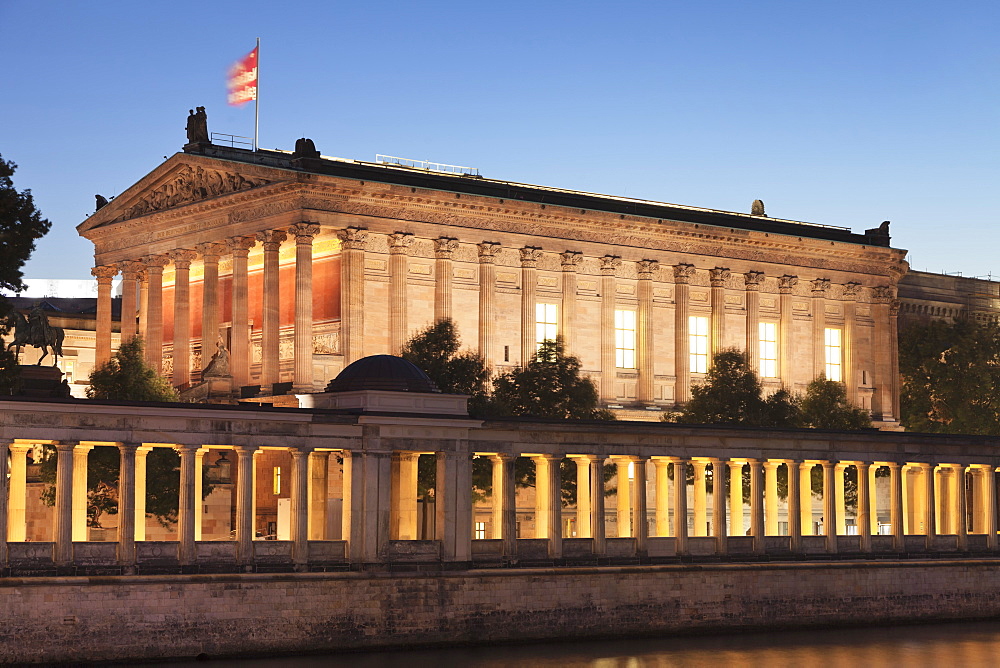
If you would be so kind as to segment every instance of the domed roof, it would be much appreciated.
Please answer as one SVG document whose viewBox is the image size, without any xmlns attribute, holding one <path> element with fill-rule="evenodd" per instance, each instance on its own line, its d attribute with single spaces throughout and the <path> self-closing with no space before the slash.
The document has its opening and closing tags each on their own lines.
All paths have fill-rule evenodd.
<svg viewBox="0 0 1000 668">
<path fill-rule="evenodd" d="M 401 357 L 389 355 L 373 355 L 355 361 L 342 370 L 337 377 L 329 382 L 325 392 L 342 392 L 366 390 L 429 393 L 440 393 L 441 391 L 423 370 Z"/>
</svg>

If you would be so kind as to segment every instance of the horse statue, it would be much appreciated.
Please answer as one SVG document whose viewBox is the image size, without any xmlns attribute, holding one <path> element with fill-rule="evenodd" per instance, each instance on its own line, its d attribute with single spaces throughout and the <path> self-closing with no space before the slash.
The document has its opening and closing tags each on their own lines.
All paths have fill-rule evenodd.
<svg viewBox="0 0 1000 668">
<path fill-rule="evenodd" d="M 51 352 L 54 358 L 53 367 L 57 364 L 59 357 L 63 355 L 62 346 L 65 335 L 63 328 L 49 325 L 47 317 L 39 306 L 35 306 L 28 318 L 18 311 L 13 311 L 8 317 L 13 326 L 14 336 L 13 341 L 7 345 L 7 350 L 15 347 L 15 354 L 19 358 L 22 346 L 30 346 L 41 349 L 43 353 L 36 364 L 41 365 L 42 360 Z"/>
</svg>

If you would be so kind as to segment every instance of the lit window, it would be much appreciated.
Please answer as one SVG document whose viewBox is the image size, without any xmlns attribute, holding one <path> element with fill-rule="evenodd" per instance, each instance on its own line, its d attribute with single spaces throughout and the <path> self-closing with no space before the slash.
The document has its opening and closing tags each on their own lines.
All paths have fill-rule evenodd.
<svg viewBox="0 0 1000 668">
<path fill-rule="evenodd" d="M 689 346 L 690 372 L 695 373 L 707 373 L 709 357 L 709 317 L 689 316 Z"/>
<path fill-rule="evenodd" d="M 475 522 L 475 539 L 481 540 L 486 539 L 486 522 Z"/>
<path fill-rule="evenodd" d="M 281 493 L 281 467 L 273 467 L 273 494 L 277 496 Z"/>
<path fill-rule="evenodd" d="M 59 368 L 64 372 L 64 376 L 68 383 L 73 384 L 75 381 L 75 360 L 68 360 L 64 358 L 61 358 L 58 363 Z"/>
<path fill-rule="evenodd" d="M 543 342 L 547 340 L 556 340 L 558 332 L 558 317 L 557 304 L 536 303 L 536 350 L 540 347 Z"/>
<path fill-rule="evenodd" d="M 777 369 L 777 357 L 776 324 L 771 322 L 761 322 L 759 325 L 759 341 L 760 375 L 763 378 L 774 378 L 778 376 Z"/>
<path fill-rule="evenodd" d="M 825 374 L 827 379 L 840 382 L 842 379 L 842 343 L 841 330 L 838 328 L 825 328 Z"/>
<path fill-rule="evenodd" d="M 636 328 L 636 312 L 629 310 L 615 310 L 615 343 L 616 367 L 630 369 L 635 368 Z"/>
</svg>

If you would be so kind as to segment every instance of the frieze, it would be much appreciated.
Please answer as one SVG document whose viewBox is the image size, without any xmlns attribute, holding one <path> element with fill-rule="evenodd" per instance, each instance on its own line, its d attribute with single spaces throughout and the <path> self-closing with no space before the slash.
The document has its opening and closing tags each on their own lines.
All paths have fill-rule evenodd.
<svg viewBox="0 0 1000 668">
<path fill-rule="evenodd" d="M 496 276 L 496 281 L 503 283 L 517 283 L 517 275 L 513 273 L 507 272 L 498 272 Z"/>
<path fill-rule="evenodd" d="M 472 269 L 464 268 L 455 268 L 454 273 L 454 277 L 460 279 L 470 280 L 474 280 L 476 276 L 476 271 Z"/>
<path fill-rule="evenodd" d="M 558 279 L 554 277 L 546 276 L 540 276 L 537 282 L 539 287 L 558 288 Z"/>
<path fill-rule="evenodd" d="M 275 201 L 252 207 L 242 207 L 231 212 L 228 217 L 229 223 L 240 223 L 260 219 L 294 210 L 298 208 L 297 202 L 286 200 L 281 201 Z"/>
<path fill-rule="evenodd" d="M 620 284 L 616 286 L 616 291 L 618 294 L 629 295 L 635 295 L 635 286 L 626 284 Z"/>
<path fill-rule="evenodd" d="M 423 275 L 431 275 L 431 266 L 424 264 L 412 264 L 409 268 L 409 273 Z"/>
<path fill-rule="evenodd" d="M 387 266 L 387 262 L 385 260 L 370 258 L 365 258 L 365 269 L 375 271 L 386 271 Z"/>
<path fill-rule="evenodd" d="M 318 354 L 335 355 L 340 354 L 340 335 L 338 331 L 324 334 L 314 335 L 312 340 L 313 350 L 313 354 Z"/>
<path fill-rule="evenodd" d="M 116 222 L 128 220 L 151 213 L 207 199 L 213 197 L 249 189 L 271 183 L 269 179 L 257 178 L 249 178 L 239 174 L 208 169 L 198 166 L 186 166 L 176 173 L 171 180 L 150 192 L 136 203 L 128 208 L 117 218 Z"/>
</svg>

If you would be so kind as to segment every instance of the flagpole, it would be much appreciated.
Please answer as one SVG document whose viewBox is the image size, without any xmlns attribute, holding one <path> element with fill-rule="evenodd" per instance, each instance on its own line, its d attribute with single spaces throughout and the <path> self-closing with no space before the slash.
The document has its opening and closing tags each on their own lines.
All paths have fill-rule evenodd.
<svg viewBox="0 0 1000 668">
<path fill-rule="evenodd" d="M 260 52 L 259 48 L 260 44 L 260 40 L 259 36 L 256 40 L 257 64 L 257 88 L 255 98 L 255 117 L 254 140 L 253 146 L 255 153 L 258 149 L 259 114 L 259 92 Z"/>
</svg>

